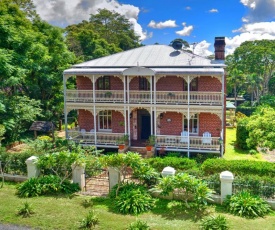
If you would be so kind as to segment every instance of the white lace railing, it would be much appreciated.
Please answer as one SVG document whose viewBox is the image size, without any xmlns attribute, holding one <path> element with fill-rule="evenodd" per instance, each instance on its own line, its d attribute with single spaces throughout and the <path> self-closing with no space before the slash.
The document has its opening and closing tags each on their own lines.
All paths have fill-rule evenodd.
<svg viewBox="0 0 275 230">
<path fill-rule="evenodd" d="M 184 91 L 156 91 L 156 104 L 188 104 L 188 92 Z M 221 92 L 197 92 L 190 92 L 190 97 L 189 104 L 207 104 L 222 105 L 222 96 Z M 124 103 L 124 92 L 121 90 L 95 90 L 95 102 L 99 102 Z M 86 102 L 90 103 L 93 102 L 93 90 L 66 90 L 66 98 L 67 102 Z M 133 91 L 131 90 L 129 94 L 129 103 L 145 103 L 147 104 L 154 103 L 154 94 L 151 95 L 150 91 Z"/>
</svg>

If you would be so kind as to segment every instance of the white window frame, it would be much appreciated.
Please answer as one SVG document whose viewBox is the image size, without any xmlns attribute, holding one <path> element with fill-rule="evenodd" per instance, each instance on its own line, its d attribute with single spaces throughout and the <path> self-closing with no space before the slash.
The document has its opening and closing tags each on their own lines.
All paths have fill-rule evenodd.
<svg viewBox="0 0 275 230">
<path fill-rule="evenodd" d="M 112 124 L 112 111 L 110 110 L 106 110 L 104 111 L 100 111 L 98 115 L 98 129 L 99 131 L 110 132 L 112 131 L 112 128 L 110 127 L 108 127 L 109 121 L 108 123 L 108 119 L 110 119 L 111 126 Z M 103 118 L 106 117 L 107 117 L 107 125 L 106 123 L 107 128 L 103 128 L 105 127 L 101 128 L 100 125 L 100 120 L 103 116 Z M 104 123 L 104 118 L 103 121 Z M 104 127 L 104 124 L 103 125 Z"/>
<path fill-rule="evenodd" d="M 192 134 L 198 135 L 199 131 L 199 116 L 200 115 L 196 114 L 190 118 L 189 121 L 189 133 Z M 186 130 L 185 128 L 184 130 L 185 124 L 187 121 L 187 119 L 184 115 L 183 117 L 183 129 L 184 131 L 188 131 L 188 129 Z M 195 121 L 194 123 L 195 119 L 197 122 L 197 126 L 195 131 L 194 132 L 195 127 L 194 129 Z"/>
</svg>

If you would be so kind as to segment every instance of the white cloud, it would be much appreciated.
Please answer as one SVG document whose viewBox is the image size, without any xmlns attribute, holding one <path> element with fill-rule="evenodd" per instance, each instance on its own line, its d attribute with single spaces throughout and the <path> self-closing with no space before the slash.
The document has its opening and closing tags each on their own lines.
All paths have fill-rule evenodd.
<svg viewBox="0 0 275 230">
<path fill-rule="evenodd" d="M 51 0 L 47 1 L 43 0 L 33 0 L 33 2 L 36 7 L 37 12 L 43 20 L 45 20 L 51 24 L 62 27 L 66 27 L 67 25 L 80 23 L 83 20 L 88 20 L 91 14 L 96 14 L 98 10 L 104 8 L 118 13 L 125 16 L 131 22 L 136 34 L 140 36 L 142 40 L 146 39 L 148 34 L 142 30 L 142 28 L 137 21 L 140 10 L 138 7 L 132 5 L 126 4 L 121 4 L 116 0 L 55 0 Z"/>
<path fill-rule="evenodd" d="M 176 31 L 176 35 L 177 34 L 181 36 L 189 36 L 193 30 L 193 26 L 192 25 L 190 26 L 186 26 L 186 23 L 185 22 L 183 23 L 182 24 L 184 28 L 182 30 L 178 31 Z"/>
<path fill-rule="evenodd" d="M 249 8 L 249 11 L 247 16 L 245 17 L 251 22 L 257 22 L 270 20 L 275 18 L 275 0 L 240 0 L 241 3 L 245 6 Z"/>
<path fill-rule="evenodd" d="M 214 13 L 218 13 L 218 10 L 213 8 L 214 9 L 212 9 L 207 12 Z"/>
<path fill-rule="evenodd" d="M 152 19 L 148 25 L 148 27 L 150 27 L 156 29 L 171 28 L 177 27 L 176 22 L 175 20 L 169 20 L 162 22 L 157 23 L 153 20 Z"/>
<path fill-rule="evenodd" d="M 226 38 L 225 43 L 226 41 L 226 54 L 232 54 L 236 48 L 240 46 L 243 42 L 247 41 L 262 40 L 262 39 L 275 40 L 275 21 L 273 22 L 265 22 L 246 24 L 242 26 L 242 27 L 232 32 L 239 33 L 241 34 L 235 36 L 232 38 Z"/>
<path fill-rule="evenodd" d="M 190 45 L 190 47 L 193 51 L 194 48 L 194 53 L 198 55 L 206 57 L 214 53 L 210 51 L 209 52 L 209 48 L 211 44 L 204 40 L 200 42 L 195 44 Z"/>
<path fill-rule="evenodd" d="M 191 8 L 192 7 L 188 6 L 184 8 L 187 10 L 191 10 Z"/>
</svg>

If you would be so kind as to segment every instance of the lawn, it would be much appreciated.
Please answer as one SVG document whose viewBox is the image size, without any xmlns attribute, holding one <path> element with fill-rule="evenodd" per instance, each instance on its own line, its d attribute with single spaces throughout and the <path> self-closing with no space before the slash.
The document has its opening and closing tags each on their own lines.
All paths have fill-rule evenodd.
<svg viewBox="0 0 275 230">
<path fill-rule="evenodd" d="M 263 161 L 264 160 L 262 155 L 261 153 L 253 154 L 249 154 L 249 151 L 240 149 L 235 146 L 236 138 L 236 128 L 226 128 L 226 141 L 224 158 L 228 160 L 259 160 Z"/>
<path fill-rule="evenodd" d="M 38 197 L 25 199 L 19 198 L 15 195 L 16 190 L 15 185 L 10 183 L 5 185 L 0 190 L 0 223 L 10 223 L 27 226 L 34 228 L 51 230 L 52 229 L 78 229 L 79 221 L 87 215 L 89 209 L 85 209 L 81 204 L 85 199 L 91 199 L 87 196 L 77 195 L 73 197 Z M 187 209 L 183 208 L 179 202 L 173 201 L 161 200 L 157 202 L 157 207 L 150 212 L 137 217 L 147 222 L 153 230 L 168 230 L 187 229 L 194 230 L 199 229 L 200 218 L 196 218 L 196 213 L 191 212 Z M 122 215 L 115 212 L 113 208 L 113 202 L 109 199 L 96 199 L 94 202 L 94 208 L 99 218 L 99 225 L 97 229 L 110 230 L 108 229 L 117 230 L 127 229 L 130 223 L 135 221 L 136 217 L 129 215 Z M 270 215 L 264 218 L 248 219 L 238 217 L 225 213 L 224 209 L 220 206 L 209 206 L 207 212 L 213 214 L 223 214 L 228 220 L 230 229 L 254 230 L 263 229 L 268 230 L 275 229 L 275 215 Z M 16 215 L 17 208 L 22 206 L 24 201 L 28 201 L 32 205 L 35 212 L 30 218 L 23 218 Z"/>
</svg>

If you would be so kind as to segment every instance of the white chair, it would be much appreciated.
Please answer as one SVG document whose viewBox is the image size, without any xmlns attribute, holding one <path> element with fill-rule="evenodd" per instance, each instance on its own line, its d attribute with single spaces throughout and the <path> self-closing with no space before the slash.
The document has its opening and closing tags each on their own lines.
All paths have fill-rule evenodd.
<svg viewBox="0 0 275 230">
<path fill-rule="evenodd" d="M 182 131 L 181 133 L 181 137 L 180 142 L 184 143 L 188 143 L 188 138 L 189 134 L 188 136 L 188 131 Z"/>
<path fill-rule="evenodd" d="M 211 144 L 212 142 L 211 133 L 207 132 L 204 132 L 203 135 L 202 140 L 202 144 Z"/>
<path fill-rule="evenodd" d="M 86 130 L 85 129 L 81 129 L 80 132 L 83 138 L 84 138 L 85 134 L 86 134 Z"/>
</svg>

